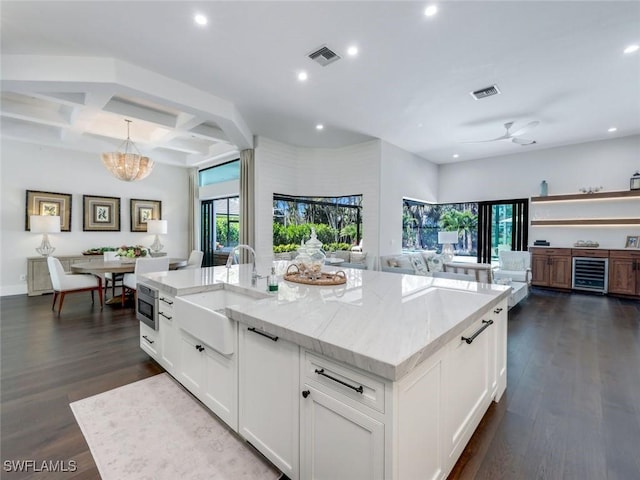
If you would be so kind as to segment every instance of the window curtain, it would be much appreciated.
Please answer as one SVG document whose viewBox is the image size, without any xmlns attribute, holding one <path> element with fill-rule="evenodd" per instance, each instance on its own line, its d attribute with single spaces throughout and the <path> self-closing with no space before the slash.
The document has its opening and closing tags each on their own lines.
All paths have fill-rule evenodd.
<svg viewBox="0 0 640 480">
<path fill-rule="evenodd" d="M 511 223 L 512 227 L 511 240 L 511 250 L 518 251 L 523 251 L 528 249 L 528 224 L 529 206 L 528 199 L 515 199 L 513 200 L 506 200 L 483 202 L 478 202 L 478 250 L 477 259 L 479 263 L 491 263 L 492 259 L 492 231 L 494 206 L 507 204 L 512 206 L 512 212 Z"/>
<path fill-rule="evenodd" d="M 199 191 L 198 168 L 191 168 L 188 172 L 188 224 L 187 228 L 188 234 L 188 246 L 189 250 L 199 250 L 198 240 L 199 222 L 199 213 L 198 209 L 199 199 Z"/>
<path fill-rule="evenodd" d="M 240 187 L 239 191 L 240 195 L 240 208 L 239 243 L 251 246 L 255 249 L 255 153 L 254 149 L 245 149 L 240 152 Z M 240 263 L 246 263 L 250 261 L 250 256 L 246 250 L 240 250 Z"/>
</svg>

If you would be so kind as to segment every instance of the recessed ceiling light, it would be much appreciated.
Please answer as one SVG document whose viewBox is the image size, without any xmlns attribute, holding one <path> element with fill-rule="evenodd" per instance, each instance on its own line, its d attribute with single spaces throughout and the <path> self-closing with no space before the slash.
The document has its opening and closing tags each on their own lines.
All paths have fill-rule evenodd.
<svg viewBox="0 0 640 480">
<path fill-rule="evenodd" d="M 459 154 L 453 154 L 452 157 L 455 158 L 459 158 Z"/>
<path fill-rule="evenodd" d="M 436 5 L 431 5 L 425 8 L 424 14 L 429 17 L 433 16 L 437 13 L 438 9 Z"/>
<path fill-rule="evenodd" d="M 610 127 L 607 131 L 611 133 L 617 131 L 617 127 Z"/>
<path fill-rule="evenodd" d="M 625 54 L 629 54 L 637 51 L 640 49 L 640 45 L 636 44 L 632 44 L 634 45 L 630 45 L 625 48 L 624 51 Z"/>
<path fill-rule="evenodd" d="M 203 26 L 207 24 L 208 22 L 208 20 L 206 16 L 202 14 L 197 14 L 194 16 L 194 20 L 196 24 Z"/>
<path fill-rule="evenodd" d="M 315 128 L 317 129 L 315 130 L 322 130 L 324 129 L 324 125 L 322 124 L 317 124 Z"/>
<path fill-rule="evenodd" d="M 308 78 L 308 74 L 304 71 L 302 71 L 298 73 L 298 77 L 297 77 L 299 81 L 306 81 Z"/>
<path fill-rule="evenodd" d="M 358 54 L 358 47 L 354 46 L 350 46 L 347 51 L 347 54 L 351 56 L 354 56 Z"/>
</svg>

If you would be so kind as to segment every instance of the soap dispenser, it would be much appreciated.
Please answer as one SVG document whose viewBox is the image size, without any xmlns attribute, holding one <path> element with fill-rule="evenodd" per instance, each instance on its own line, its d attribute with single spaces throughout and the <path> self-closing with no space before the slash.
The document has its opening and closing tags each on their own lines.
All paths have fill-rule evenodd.
<svg viewBox="0 0 640 480">
<path fill-rule="evenodd" d="M 268 284 L 268 291 L 271 292 L 277 292 L 278 290 L 278 279 L 275 270 L 275 266 L 271 266 L 271 273 L 268 277 L 267 286 Z"/>
</svg>

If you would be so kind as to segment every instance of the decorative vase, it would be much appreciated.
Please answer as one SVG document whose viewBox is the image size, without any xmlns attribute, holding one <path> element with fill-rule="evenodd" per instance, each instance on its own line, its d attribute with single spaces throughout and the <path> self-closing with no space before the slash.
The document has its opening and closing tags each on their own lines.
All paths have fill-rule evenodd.
<svg viewBox="0 0 640 480">
<path fill-rule="evenodd" d="M 546 181 L 544 180 L 543 180 L 540 185 L 540 196 L 547 196 L 548 194 L 548 185 Z"/>
</svg>

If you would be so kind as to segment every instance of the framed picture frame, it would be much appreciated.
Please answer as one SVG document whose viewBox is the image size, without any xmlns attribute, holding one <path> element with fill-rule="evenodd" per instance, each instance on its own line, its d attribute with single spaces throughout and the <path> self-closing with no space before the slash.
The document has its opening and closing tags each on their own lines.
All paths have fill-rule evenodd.
<svg viewBox="0 0 640 480">
<path fill-rule="evenodd" d="M 59 215 L 61 218 L 61 232 L 71 232 L 72 194 L 26 190 L 25 230 L 30 232 L 30 215 L 50 215 L 54 216 Z"/>
<path fill-rule="evenodd" d="M 161 201 L 156 200 L 130 199 L 130 232 L 147 232 L 147 220 L 160 220 L 162 215 L 161 208 Z"/>
<path fill-rule="evenodd" d="M 83 231 L 120 231 L 121 227 L 120 218 L 120 198 L 116 197 L 107 197 L 87 195 L 83 195 Z"/>
<path fill-rule="evenodd" d="M 625 248 L 640 248 L 640 236 L 627 236 L 626 239 Z"/>
</svg>

